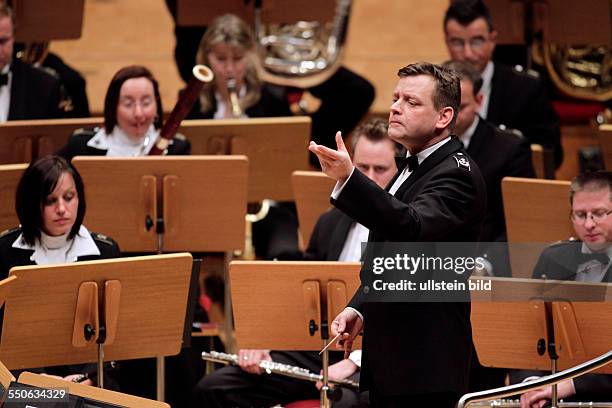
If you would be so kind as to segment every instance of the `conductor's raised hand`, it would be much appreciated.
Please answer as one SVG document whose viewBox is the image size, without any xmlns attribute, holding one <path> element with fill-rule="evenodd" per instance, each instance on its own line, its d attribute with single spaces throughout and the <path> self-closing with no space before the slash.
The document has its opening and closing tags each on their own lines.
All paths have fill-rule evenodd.
<svg viewBox="0 0 612 408">
<path fill-rule="evenodd" d="M 339 349 L 345 349 L 344 358 L 347 359 L 352 350 L 352 343 L 362 330 L 363 326 L 363 321 L 353 309 L 346 308 L 332 321 L 331 330 L 332 337 L 341 334 L 336 346 Z"/>
<path fill-rule="evenodd" d="M 309 150 L 317 156 L 321 165 L 322 170 L 325 174 L 342 183 L 348 178 L 353 170 L 353 164 L 343 141 L 341 132 L 339 130 L 336 134 L 337 151 L 322 145 L 318 145 L 314 141 L 310 141 Z"/>
</svg>

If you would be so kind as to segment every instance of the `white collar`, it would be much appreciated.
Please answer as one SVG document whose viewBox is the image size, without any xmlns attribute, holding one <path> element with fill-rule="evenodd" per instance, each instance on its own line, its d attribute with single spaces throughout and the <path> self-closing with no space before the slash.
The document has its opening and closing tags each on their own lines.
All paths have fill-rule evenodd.
<svg viewBox="0 0 612 408">
<path fill-rule="evenodd" d="M 472 123 L 466 130 L 463 134 L 459 136 L 459 138 L 463 144 L 465 149 L 467 149 L 470 143 L 472 137 L 478 125 L 480 118 L 477 114 L 476 114 L 474 119 Z"/>
<path fill-rule="evenodd" d="M 143 156 L 147 155 L 155 144 L 159 135 L 159 131 L 151 124 L 149 128 L 143 137 L 139 141 L 135 141 L 128 136 L 119 126 L 115 126 L 111 133 L 108 135 L 103 127 L 87 142 L 87 145 L 96 149 L 107 151 L 107 156 L 114 157 L 120 157 Z"/>
<path fill-rule="evenodd" d="M 438 149 L 452 139 L 451 138 L 450 136 L 449 136 L 444 139 L 431 146 L 430 146 L 416 154 L 419 165 L 430 155 Z M 410 157 L 412 156 L 410 152 L 411 151 L 407 151 L 406 157 Z"/>
<path fill-rule="evenodd" d="M 581 253 L 590 254 L 595 253 L 586 245 L 587 244 L 583 242 L 581 246 Z M 612 260 L 612 245 L 609 245 L 607 249 L 606 248 L 606 253 L 611 260 Z"/>
<path fill-rule="evenodd" d="M 82 225 L 73 240 L 66 240 L 65 236 L 59 237 L 49 237 L 47 234 L 43 239 L 44 243 L 37 239 L 34 245 L 30 245 L 24 242 L 23 237 L 23 233 L 19 235 L 12 245 L 15 248 L 34 251 L 30 258 L 34 262 L 39 265 L 75 262 L 78 257 L 93 255 L 100 255 L 100 252 L 89 231 Z"/>
<path fill-rule="evenodd" d="M 494 72 L 494 63 L 490 60 L 481 74 L 482 81 L 481 92 L 486 93 L 488 94 L 490 91 L 492 79 Z"/>
<path fill-rule="evenodd" d="M 10 73 L 10 68 L 11 64 L 10 62 L 4 66 L 0 71 L 0 74 L 6 74 Z"/>
</svg>

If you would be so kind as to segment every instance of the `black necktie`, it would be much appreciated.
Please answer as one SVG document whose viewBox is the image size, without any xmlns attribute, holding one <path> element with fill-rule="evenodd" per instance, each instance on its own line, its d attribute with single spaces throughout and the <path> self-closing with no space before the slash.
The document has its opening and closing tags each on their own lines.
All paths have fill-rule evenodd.
<svg viewBox="0 0 612 408">
<path fill-rule="evenodd" d="M 417 155 L 412 155 L 414 156 L 404 157 L 395 157 L 396 166 L 397 166 L 399 172 L 403 171 L 406 166 L 407 166 L 409 171 L 412 172 L 417 169 L 419 165 Z"/>
<path fill-rule="evenodd" d="M 0 87 L 8 84 L 8 73 L 3 73 L 5 74 L 0 74 Z"/>
<path fill-rule="evenodd" d="M 592 260 L 596 260 L 602 264 L 603 265 L 607 265 L 609 262 L 609 258 L 607 254 L 605 253 L 581 253 L 579 257 L 579 264 L 585 263 Z"/>
</svg>

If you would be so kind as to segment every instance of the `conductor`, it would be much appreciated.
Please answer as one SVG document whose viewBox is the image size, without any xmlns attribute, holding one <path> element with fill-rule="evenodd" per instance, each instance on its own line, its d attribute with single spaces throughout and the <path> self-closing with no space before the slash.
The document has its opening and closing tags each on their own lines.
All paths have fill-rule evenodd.
<svg viewBox="0 0 612 408">
<path fill-rule="evenodd" d="M 398 71 L 399 80 L 394 90 L 389 119 L 388 136 L 407 148 L 407 155 L 397 173 L 384 190 L 355 168 L 339 134 L 336 135 L 337 151 L 312 142 L 308 148 L 317 155 L 324 172 L 337 181 L 331 200 L 336 207 L 371 231 L 367 242 L 468 242 L 477 240 L 486 208 L 486 194 L 485 185 L 477 166 L 466 153 L 461 143 L 452 133 L 460 103 L 460 80 L 452 71 L 437 65 L 422 62 L 409 65 Z M 342 332 L 341 342 L 348 350 L 358 333 L 364 330 L 361 384 L 361 391 L 370 390 L 370 403 L 375 407 L 423 406 L 453 407 L 462 393 L 466 392 L 472 345 L 469 303 L 437 302 L 386 303 L 366 301 L 368 289 L 364 284 L 370 271 L 366 265 L 370 264 L 367 254 L 361 272 L 361 285 L 346 308 L 332 322 L 331 330 L 333 337 Z"/>
</svg>

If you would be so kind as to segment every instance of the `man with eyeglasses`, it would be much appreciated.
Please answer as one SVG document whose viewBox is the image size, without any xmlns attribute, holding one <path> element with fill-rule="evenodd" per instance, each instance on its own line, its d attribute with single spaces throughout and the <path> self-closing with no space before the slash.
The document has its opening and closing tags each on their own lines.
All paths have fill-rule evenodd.
<svg viewBox="0 0 612 408">
<path fill-rule="evenodd" d="M 483 82 L 481 90 L 483 97 L 479 113 L 481 117 L 497 125 L 520 130 L 530 143 L 539 144 L 554 151 L 555 167 L 560 167 L 563 156 L 560 138 L 559 120 L 548 98 L 544 83 L 537 77 L 537 73 L 517 67 L 514 69 L 492 61 L 492 57 L 496 45 L 497 33 L 494 29 L 489 11 L 482 0 L 454 0 L 447 10 L 444 19 L 445 40 L 451 59 L 470 62 L 481 74 Z"/>
<path fill-rule="evenodd" d="M 13 59 L 14 37 L 14 17 L 11 8 L 0 0 L 0 123 L 10 120 L 41 119 L 56 118 L 61 117 L 60 102 L 60 83 L 58 79 L 40 69 L 24 63 L 19 60 Z"/>
<path fill-rule="evenodd" d="M 612 282 L 611 263 L 612 251 L 612 172 L 607 171 L 584 174 L 577 177 L 572 181 L 570 189 L 571 218 L 578 240 L 566 241 L 554 244 L 545 250 L 540 257 L 534 271 L 533 277 L 560 280 L 569 280 L 587 282 Z M 578 378 L 560 383 L 558 387 L 558 398 L 565 398 L 575 396 L 574 400 L 589 401 L 609 401 L 612 388 L 612 375 L 589 374 Z M 541 408 L 551 396 L 551 387 L 529 392 L 521 396 L 521 408 Z"/>
</svg>

